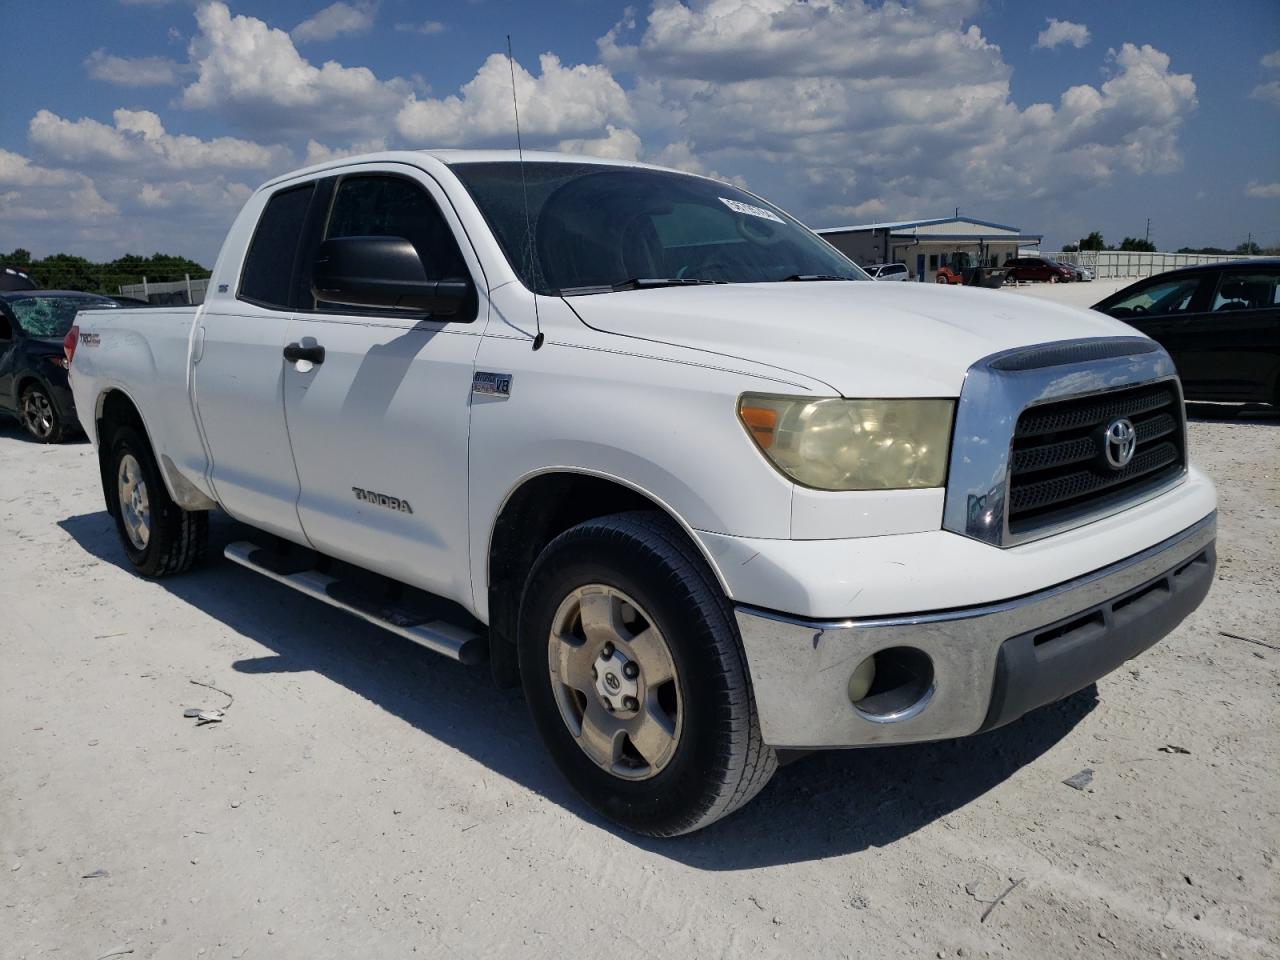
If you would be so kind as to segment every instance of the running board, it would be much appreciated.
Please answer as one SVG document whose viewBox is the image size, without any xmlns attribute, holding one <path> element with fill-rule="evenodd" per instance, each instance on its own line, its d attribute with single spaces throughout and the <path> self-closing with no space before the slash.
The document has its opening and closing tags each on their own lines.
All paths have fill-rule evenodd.
<svg viewBox="0 0 1280 960">
<path fill-rule="evenodd" d="M 277 555 L 251 542 L 240 541 L 229 544 L 223 552 L 226 558 L 240 565 L 418 644 L 432 651 L 469 665 L 481 663 L 486 659 L 486 644 L 476 632 L 440 619 L 427 619 L 406 609 L 399 609 L 358 594 L 343 581 L 314 568 L 297 570 L 279 562 Z"/>
</svg>

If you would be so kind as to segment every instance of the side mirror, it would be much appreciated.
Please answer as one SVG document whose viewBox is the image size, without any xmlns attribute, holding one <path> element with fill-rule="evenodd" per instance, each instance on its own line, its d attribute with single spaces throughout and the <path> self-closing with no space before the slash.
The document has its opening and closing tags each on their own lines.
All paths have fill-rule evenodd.
<svg viewBox="0 0 1280 960">
<path fill-rule="evenodd" d="M 334 238 L 324 241 L 318 250 L 312 273 L 312 292 L 317 300 L 352 306 L 377 307 L 426 312 L 445 316 L 455 314 L 474 293 L 470 279 L 428 281 L 422 262 L 413 244 L 405 238 L 384 236 Z"/>
</svg>

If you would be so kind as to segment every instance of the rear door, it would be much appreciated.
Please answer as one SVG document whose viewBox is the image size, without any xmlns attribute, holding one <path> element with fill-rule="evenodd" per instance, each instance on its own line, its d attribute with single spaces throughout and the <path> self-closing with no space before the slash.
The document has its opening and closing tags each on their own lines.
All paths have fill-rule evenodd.
<svg viewBox="0 0 1280 960">
<path fill-rule="evenodd" d="M 1241 266 L 1224 269 L 1206 309 L 1185 319 L 1187 344 L 1184 348 L 1206 391 L 1221 399 L 1272 402 L 1277 400 L 1280 374 L 1280 269 L 1273 266 Z"/>
<path fill-rule="evenodd" d="M 285 407 L 294 458 L 301 485 L 298 509 L 307 537 L 319 550 L 469 605 L 471 598 L 467 501 L 468 431 L 474 362 L 488 310 L 487 290 L 479 263 L 445 194 L 431 177 L 413 167 L 390 164 L 363 168 L 330 184 L 331 201 L 310 230 L 299 291 L 300 306 L 290 327 L 288 342 L 325 348 L 322 364 L 287 363 L 284 373 Z M 398 236 L 413 241 L 430 279 L 471 278 L 478 292 L 478 304 L 449 318 L 317 302 L 310 291 L 310 263 L 321 240 L 345 236 Z"/>
<path fill-rule="evenodd" d="M 210 482 L 222 507 L 234 517 L 292 540 L 305 543 L 296 505 L 299 487 L 284 417 L 282 352 L 288 331 L 297 251 L 315 187 L 315 182 L 282 188 L 259 200 L 262 210 L 250 239 L 236 290 L 213 290 L 194 330 L 194 391 L 198 415 L 211 460 Z"/>
</svg>

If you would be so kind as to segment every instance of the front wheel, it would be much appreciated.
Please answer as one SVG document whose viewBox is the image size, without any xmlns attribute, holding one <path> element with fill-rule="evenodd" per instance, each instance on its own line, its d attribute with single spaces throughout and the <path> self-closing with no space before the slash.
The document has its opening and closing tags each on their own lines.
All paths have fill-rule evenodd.
<svg viewBox="0 0 1280 960">
<path fill-rule="evenodd" d="M 62 439 L 64 432 L 63 422 L 56 409 L 49 394 L 44 387 L 38 384 L 34 384 L 24 389 L 19 403 L 20 419 L 23 427 L 33 438 L 42 443 L 57 443 Z"/>
<path fill-rule="evenodd" d="M 186 571 L 202 558 L 208 537 L 208 514 L 203 511 L 187 511 L 178 506 L 169 495 L 149 445 L 136 429 L 123 425 L 111 435 L 104 479 L 110 510 L 115 519 L 118 535 L 132 566 L 142 577 L 157 578 Z"/>
<path fill-rule="evenodd" d="M 537 729 L 560 771 L 591 806 L 627 829 L 651 836 L 671 836 L 694 831 L 736 810 L 762 790 L 776 768 L 776 753 L 762 741 L 746 664 L 730 606 L 700 556 L 675 524 L 659 514 L 635 512 L 586 521 L 558 536 L 538 557 L 525 588 L 519 628 L 520 664 L 524 691 Z"/>
</svg>

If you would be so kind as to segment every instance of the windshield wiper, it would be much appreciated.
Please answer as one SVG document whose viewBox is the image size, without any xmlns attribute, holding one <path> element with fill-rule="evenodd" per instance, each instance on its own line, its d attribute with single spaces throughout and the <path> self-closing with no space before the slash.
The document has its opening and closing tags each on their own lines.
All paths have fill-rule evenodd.
<svg viewBox="0 0 1280 960">
<path fill-rule="evenodd" d="M 832 275 L 814 274 L 794 274 L 784 278 L 780 282 L 798 282 L 821 281 L 850 281 L 855 278 Z"/>
<path fill-rule="evenodd" d="M 593 285 L 559 289 L 556 293 L 561 296 L 585 295 L 632 290 L 676 286 L 716 284 L 723 284 L 729 281 L 697 278 L 643 278 L 637 277 L 611 284 Z"/>
</svg>

